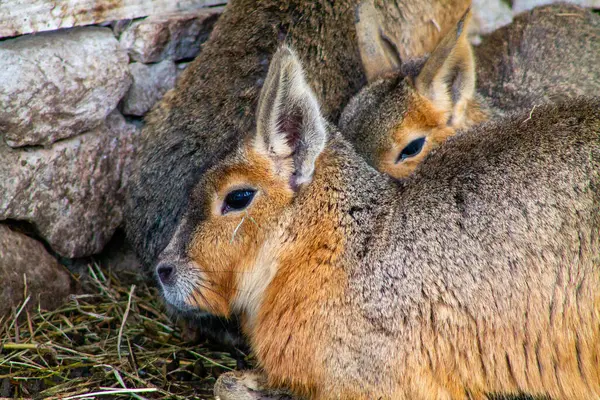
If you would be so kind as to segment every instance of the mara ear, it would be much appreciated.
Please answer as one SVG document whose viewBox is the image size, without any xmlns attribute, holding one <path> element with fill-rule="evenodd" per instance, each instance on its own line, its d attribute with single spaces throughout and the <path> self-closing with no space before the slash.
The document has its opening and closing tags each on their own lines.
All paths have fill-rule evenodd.
<svg viewBox="0 0 600 400">
<path fill-rule="evenodd" d="M 448 113 L 448 125 L 459 126 L 464 121 L 468 103 L 473 99 L 475 91 L 475 63 L 472 47 L 467 38 L 467 30 L 471 15 L 470 9 L 468 8 L 456 25 L 448 32 L 435 49 L 425 63 L 414 82 L 416 88 L 419 93 L 432 101 L 438 110 Z"/>
<path fill-rule="evenodd" d="M 387 73 L 400 70 L 401 64 L 401 60 L 399 52 L 392 40 L 385 34 L 377 11 L 372 3 L 372 0 L 365 0 L 356 7 L 356 14 L 355 25 L 360 56 L 361 60 L 368 82 L 370 83 Z"/>
<path fill-rule="evenodd" d="M 326 120 L 321 115 L 318 101 L 306 81 L 301 63 L 290 48 L 283 46 L 274 55 L 259 98 L 256 135 L 254 141 L 254 146 L 257 151 L 270 157 L 275 163 L 279 174 L 286 175 L 290 182 L 291 187 L 295 190 L 301 185 L 310 181 L 314 171 L 316 159 L 324 148 L 327 140 Z"/>
</svg>

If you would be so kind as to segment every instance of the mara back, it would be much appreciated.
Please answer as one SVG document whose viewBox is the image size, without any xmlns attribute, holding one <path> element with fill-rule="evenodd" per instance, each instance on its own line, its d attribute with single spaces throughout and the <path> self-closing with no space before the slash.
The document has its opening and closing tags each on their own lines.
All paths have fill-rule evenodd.
<svg viewBox="0 0 600 400">
<path fill-rule="evenodd" d="M 302 66 L 291 50 L 283 48 L 275 55 L 259 101 L 256 131 L 204 174 L 191 193 L 190 205 L 157 268 L 164 296 L 171 305 L 182 310 L 207 310 L 222 315 L 239 314 L 260 366 L 272 386 L 289 386 L 295 393 L 318 399 L 483 399 L 490 393 L 522 393 L 572 399 L 588 399 L 600 396 L 600 137 L 600 99 L 574 99 L 567 103 L 540 106 L 540 115 L 514 114 L 456 136 L 430 155 L 416 173 L 400 183 L 372 169 L 321 115 L 316 97 L 303 77 Z"/>
<path fill-rule="evenodd" d="M 588 9 L 566 4 L 556 4 L 536 8 L 521 14 L 510 24 L 484 37 L 481 44 L 474 49 L 467 41 L 467 28 L 470 15 L 465 15 L 446 35 L 429 57 L 399 62 L 385 71 L 377 70 L 370 82 L 347 106 L 340 121 L 340 128 L 370 164 L 398 179 L 410 175 L 430 151 L 461 129 L 467 128 L 491 118 L 496 118 L 512 110 L 528 111 L 535 115 L 535 108 L 545 103 L 584 95 L 593 96 L 600 94 L 600 16 Z M 367 71 L 390 60 L 390 47 L 371 50 L 364 65 Z M 377 32 L 380 25 L 357 24 L 357 28 L 368 32 Z"/>
<path fill-rule="evenodd" d="M 486 108 L 503 111 L 531 109 L 534 105 L 538 106 L 547 102 L 582 96 L 600 96 L 600 14 L 589 9 L 562 4 L 539 7 L 520 15 L 508 26 L 503 27 L 484 37 L 482 43 L 475 47 L 475 55 L 477 79 L 477 92 L 486 102 Z"/>
</svg>

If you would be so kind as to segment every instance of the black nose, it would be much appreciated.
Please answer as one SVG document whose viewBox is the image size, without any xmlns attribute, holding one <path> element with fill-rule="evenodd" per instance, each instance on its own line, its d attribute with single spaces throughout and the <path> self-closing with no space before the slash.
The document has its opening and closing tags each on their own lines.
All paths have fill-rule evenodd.
<svg viewBox="0 0 600 400">
<path fill-rule="evenodd" d="M 163 284 L 168 284 L 172 283 L 175 269 L 173 265 L 168 263 L 160 263 L 157 267 L 156 271 L 158 276 L 160 280 Z"/>
</svg>

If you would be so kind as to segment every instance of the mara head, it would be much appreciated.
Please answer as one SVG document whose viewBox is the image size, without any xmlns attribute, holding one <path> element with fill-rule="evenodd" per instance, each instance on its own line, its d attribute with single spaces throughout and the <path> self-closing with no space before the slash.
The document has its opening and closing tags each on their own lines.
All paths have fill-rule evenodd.
<svg viewBox="0 0 600 400">
<path fill-rule="evenodd" d="M 272 259 L 278 251 L 270 245 L 279 238 L 290 205 L 311 182 L 316 162 L 327 141 L 327 125 L 320 112 L 318 103 L 303 75 L 302 67 L 292 50 L 282 46 L 274 56 L 259 99 L 255 132 L 250 132 L 237 149 L 215 163 L 200 179 L 192 191 L 189 208 L 171 241 L 160 256 L 155 270 L 165 298 L 170 305 L 183 312 L 208 311 L 214 314 L 227 316 L 232 312 L 242 311 L 239 305 L 254 304 L 275 273 Z"/>
<path fill-rule="evenodd" d="M 457 23 L 444 37 L 430 55 L 418 60 L 401 60 L 396 45 L 383 33 L 376 11 L 369 2 L 364 2 L 358 7 L 356 28 L 361 58 L 369 84 L 352 99 L 344 111 L 340 121 L 340 129 L 353 144 L 358 152 L 375 168 L 396 178 L 407 177 L 431 150 L 443 142 L 458 129 L 468 126 L 469 122 L 479 117 L 473 107 L 475 90 L 475 68 L 471 45 L 467 39 L 467 30 L 470 14 L 468 9 Z"/>
</svg>

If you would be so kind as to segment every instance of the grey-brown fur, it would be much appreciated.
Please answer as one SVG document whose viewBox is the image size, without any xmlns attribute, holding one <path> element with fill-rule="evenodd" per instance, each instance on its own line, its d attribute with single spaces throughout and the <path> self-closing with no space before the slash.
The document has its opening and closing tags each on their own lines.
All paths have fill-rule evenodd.
<svg viewBox="0 0 600 400">
<path fill-rule="evenodd" d="M 348 261 L 352 302 L 357 313 L 369 321 L 368 331 L 379 333 L 355 338 L 345 346 L 372 348 L 354 362 L 365 363 L 368 358 L 367 375 L 385 367 L 387 355 L 400 353 L 401 358 L 424 352 L 435 358 L 445 346 L 460 350 L 465 358 L 458 362 L 463 372 L 453 369 L 454 357 L 460 358 L 458 350 L 453 356 L 428 361 L 460 382 L 482 379 L 490 392 L 507 393 L 506 388 L 514 385 L 514 393 L 522 390 L 531 394 L 563 394 L 555 398 L 592 398 L 600 395 L 597 362 L 600 334 L 598 325 L 600 277 L 600 101 L 596 99 L 559 106 L 541 106 L 529 121 L 527 113 L 484 125 L 451 139 L 428 157 L 414 175 L 404 182 L 400 190 L 383 191 L 376 176 L 368 171 L 349 173 L 351 166 L 346 164 L 344 175 L 364 186 L 337 196 L 350 199 L 345 211 L 357 204 L 356 231 L 346 231 L 352 261 Z M 567 365 L 565 357 L 578 358 L 590 375 L 577 376 L 577 361 Z M 554 380 L 539 382 L 540 369 L 557 371 Z M 581 324 L 559 332 L 573 311 Z M 574 334 L 573 347 L 548 339 L 554 335 L 562 339 Z M 381 193 L 378 200 L 361 201 L 366 193 Z M 396 336 L 399 341 L 383 347 L 380 341 Z M 354 379 L 374 380 L 358 371 Z M 343 347 L 331 349 L 331 357 L 344 351 Z M 580 348 L 589 337 L 587 351 Z M 349 361 L 339 359 L 339 369 Z M 405 335 L 417 339 L 404 341 Z M 573 308 L 566 313 L 565 304 Z"/>
<path fill-rule="evenodd" d="M 269 59 L 279 43 L 284 41 L 294 46 L 306 66 L 308 77 L 320 101 L 323 113 L 336 121 L 342 106 L 365 83 L 355 42 L 354 10 L 359 0 L 326 1 L 280 0 L 255 1 L 247 0 L 232 0 L 217 23 L 210 38 L 205 44 L 201 54 L 184 72 L 175 89 L 168 93 L 147 119 L 147 124 L 142 133 L 143 145 L 138 154 L 129 190 L 125 220 L 127 236 L 145 266 L 151 267 L 170 239 L 181 217 L 188 206 L 189 190 L 215 162 L 228 154 L 246 135 L 254 130 L 254 114 L 260 88 L 266 75 Z M 404 7 L 400 1 L 388 4 L 395 9 L 394 13 L 409 24 L 419 20 L 421 7 Z M 447 2 L 430 1 L 435 6 L 421 3 L 432 15 L 449 10 Z M 222 335 L 219 328 L 228 324 L 218 321 L 203 322 L 208 327 L 206 334 Z M 464 3 L 465 0 L 450 0 L 449 3 Z M 405 38 L 405 43 L 411 43 L 411 38 Z M 451 21 L 456 17 L 450 16 L 445 19 Z M 420 47 L 414 44 L 413 52 Z"/>
<path fill-rule="evenodd" d="M 269 1 L 232 0 L 217 22 L 209 40 L 204 44 L 201 54 L 186 70 L 178 81 L 175 89 L 167 94 L 147 119 L 142 135 L 143 146 L 138 153 L 129 190 L 125 218 L 127 236 L 150 274 L 154 273 L 153 265 L 169 241 L 182 215 L 186 210 L 190 189 L 213 163 L 227 154 L 249 132 L 253 130 L 256 101 L 268 68 L 269 60 L 278 43 L 285 41 L 297 44 L 310 68 L 311 76 L 318 88 L 324 111 L 335 118 L 338 109 L 364 82 L 354 42 L 353 12 L 356 0 L 342 0 L 334 5 L 327 1 Z M 240 336 L 235 323 L 191 312 L 182 314 L 184 318 L 192 320 L 202 335 L 229 345 L 241 345 Z"/>
<path fill-rule="evenodd" d="M 401 60 L 407 60 L 422 56 L 426 52 L 431 52 L 435 47 L 440 39 L 453 25 L 458 18 L 469 6 L 471 2 L 463 0 L 438 0 L 429 4 L 423 1 L 389 0 L 373 0 L 372 3 L 379 14 L 382 24 L 382 31 L 389 40 L 396 45 Z"/>
<path fill-rule="evenodd" d="M 163 283 L 166 293 L 182 288 L 196 295 L 186 302 L 188 307 L 201 306 L 205 283 L 224 290 L 212 299 L 227 314 L 232 306 L 241 312 L 258 361 L 271 385 L 290 386 L 294 392 L 318 399 L 432 399 L 484 399 L 487 393 L 525 393 L 572 399 L 588 399 L 600 396 L 600 151 L 600 99 L 583 99 L 539 107 L 539 114 L 518 113 L 479 126 L 453 138 L 427 158 L 413 176 L 399 183 L 371 168 L 336 130 L 328 126 L 327 143 L 316 161 L 313 178 L 297 191 L 287 180 L 292 171 L 272 167 L 281 160 L 250 141 L 239 145 L 236 155 L 220 160 L 196 187 L 193 202 L 205 211 L 204 218 L 187 218 L 194 232 L 177 280 Z M 248 185 L 258 193 L 251 203 L 236 215 L 209 211 L 220 204 L 217 185 L 231 188 Z M 302 68 L 289 51 L 283 49 L 273 67 Z M 235 243 L 227 236 L 242 214 L 256 219 L 257 224 L 244 224 Z M 271 136 L 282 138 L 290 132 L 282 125 Z M 279 116 L 281 107 L 262 107 L 267 113 Z M 300 139 L 320 143 L 310 134 L 301 130 Z M 303 92 L 299 99 L 311 95 L 302 84 L 294 89 Z M 244 260 L 227 266 L 223 256 Z M 281 91 L 265 87 L 266 96 Z M 322 118 L 315 118 L 311 124 L 324 124 Z M 280 79 L 269 79 L 273 85 L 282 84 Z M 215 262 L 224 264 L 211 273 Z"/>
<path fill-rule="evenodd" d="M 498 117 L 512 110 L 528 111 L 547 102 L 584 95 L 595 96 L 600 95 L 600 16 L 591 10 L 572 5 L 556 4 L 540 7 L 518 15 L 512 23 L 484 37 L 482 43 L 475 48 L 476 82 L 476 93 L 467 110 L 467 119 L 475 121 L 491 117 Z M 413 81 L 424 60 L 403 60 L 402 71 L 392 72 L 382 79 L 371 83 L 350 101 L 340 120 L 340 128 L 355 145 L 357 149 L 373 166 L 378 167 L 380 154 L 391 147 L 392 139 L 389 134 L 392 128 L 400 125 L 407 115 L 410 91 L 415 92 Z"/>
<path fill-rule="evenodd" d="M 175 226 L 186 206 L 189 189 L 209 166 L 235 146 L 240 139 L 253 129 L 255 108 L 259 90 L 266 75 L 269 59 L 279 43 L 283 41 L 293 46 L 306 66 L 307 75 L 321 104 L 323 113 L 333 121 L 337 120 L 342 106 L 365 83 L 355 42 L 354 9 L 360 0 L 326 1 L 270 1 L 233 0 L 228 5 L 199 56 L 185 71 L 174 90 L 168 94 L 150 116 L 143 132 L 144 146 L 139 153 L 130 191 L 126 219 L 127 234 L 146 266 L 153 264 L 173 233 Z M 452 10 L 451 3 L 464 4 L 465 0 L 452 0 L 441 2 L 423 3 L 418 7 L 397 1 L 388 4 L 394 24 L 402 22 L 404 31 L 412 24 L 418 24 L 425 9 L 432 19 L 435 15 L 438 24 L 447 21 L 450 25 L 463 8 L 456 6 L 455 15 L 447 15 Z M 402 39 L 411 49 L 410 55 L 417 55 L 421 41 L 430 41 L 431 33 L 429 28 L 423 33 L 427 39 L 416 36 Z"/>
<path fill-rule="evenodd" d="M 389 148 L 390 139 L 387 133 L 400 123 L 407 112 L 407 104 L 408 86 L 403 83 L 405 78 L 401 75 L 395 75 L 384 79 L 380 79 L 369 85 L 354 96 L 344 110 L 339 123 L 340 130 L 344 135 L 354 146 L 361 156 L 372 166 L 378 166 L 379 153 L 380 149 Z"/>
<path fill-rule="evenodd" d="M 394 211 L 386 213 L 383 232 L 367 234 L 369 253 L 351 273 L 357 276 L 357 301 L 363 314 L 385 335 L 401 334 L 406 327 L 401 317 L 423 319 L 427 328 L 437 333 L 439 342 L 417 343 L 415 351 L 423 344 L 433 355 L 442 342 L 476 355 L 465 370 L 462 379 L 504 377 L 521 390 L 531 390 L 538 368 L 570 369 L 550 353 L 565 351 L 584 359 L 576 347 L 559 350 L 560 345 L 546 342 L 565 316 L 563 306 L 573 300 L 575 311 L 586 327 L 579 334 L 595 333 L 588 361 L 593 363 L 600 345 L 597 326 L 600 255 L 600 101 L 596 99 L 558 106 L 543 106 L 532 119 L 525 113 L 479 127 L 452 139 L 430 156 L 419 170 L 388 201 L 394 203 Z M 597 369 L 591 375 L 577 378 L 556 375 L 556 379 L 581 379 L 591 398 L 600 394 Z M 479 339 L 479 343 L 465 344 L 459 325 Z M 552 390 L 553 383 L 537 384 L 537 394 Z M 563 391 L 563 398 L 586 398 Z M 583 340 L 572 327 L 576 343 Z M 360 249 L 363 239 L 352 245 Z M 497 331 L 490 331 L 490 325 L 497 326 Z M 494 358 L 501 367 L 493 366 Z M 534 332 L 526 332 L 537 324 Z"/>
<path fill-rule="evenodd" d="M 490 107 L 502 110 L 523 109 L 561 98 L 571 98 L 583 95 L 600 95 L 600 15 L 591 10 L 572 5 L 557 4 L 548 6 L 535 8 L 516 17 L 510 25 L 503 27 L 484 37 L 481 44 L 475 48 L 478 93 L 488 101 Z"/>
</svg>

